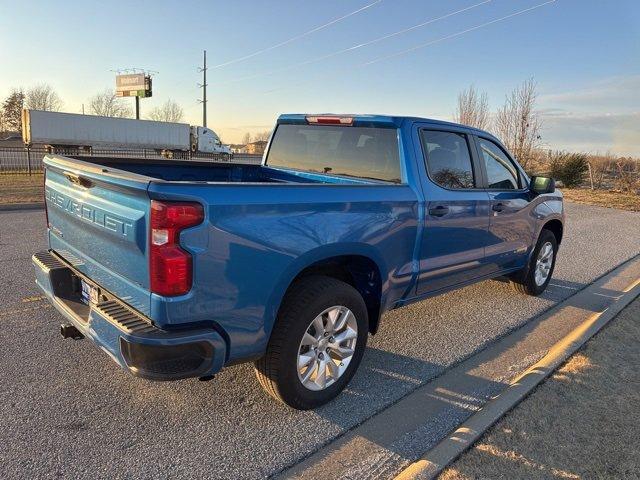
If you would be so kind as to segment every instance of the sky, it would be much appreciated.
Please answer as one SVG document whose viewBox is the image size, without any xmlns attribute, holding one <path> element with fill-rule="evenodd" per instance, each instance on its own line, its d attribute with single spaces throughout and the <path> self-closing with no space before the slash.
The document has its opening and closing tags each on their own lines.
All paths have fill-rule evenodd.
<svg viewBox="0 0 640 480">
<path fill-rule="evenodd" d="M 531 77 L 537 82 L 538 106 L 543 119 L 542 142 L 548 148 L 640 156 L 640 2 L 636 0 L 440 0 L 410 0 L 152 1 L 111 1 L 107 2 L 0 0 L 0 100 L 14 88 L 47 83 L 62 97 L 64 111 L 80 113 L 93 94 L 115 86 L 115 69 L 140 68 L 154 71 L 153 98 L 141 100 L 142 116 L 171 97 L 184 108 L 187 123 L 202 124 L 201 88 L 202 51 L 208 50 L 208 124 L 227 142 L 239 142 L 243 135 L 271 129 L 279 113 L 325 112 L 409 115 L 452 120 L 458 93 L 470 85 L 487 92 L 493 110 L 502 104 L 507 93 Z"/>
</svg>

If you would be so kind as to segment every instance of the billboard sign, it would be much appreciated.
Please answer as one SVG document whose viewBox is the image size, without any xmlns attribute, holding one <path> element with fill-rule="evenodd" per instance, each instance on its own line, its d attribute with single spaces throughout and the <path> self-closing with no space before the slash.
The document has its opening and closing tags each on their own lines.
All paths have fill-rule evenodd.
<svg viewBox="0 0 640 480">
<path fill-rule="evenodd" d="M 143 73 L 139 73 L 135 74 L 116 75 L 116 95 L 120 97 L 135 96 L 143 98 L 152 96 L 151 77 L 146 75 Z"/>
</svg>

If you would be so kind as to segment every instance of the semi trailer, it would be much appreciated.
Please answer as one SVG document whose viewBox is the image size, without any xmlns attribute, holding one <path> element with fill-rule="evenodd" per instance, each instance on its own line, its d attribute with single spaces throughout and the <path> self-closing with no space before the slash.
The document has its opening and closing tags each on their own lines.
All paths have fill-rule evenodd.
<svg viewBox="0 0 640 480">
<path fill-rule="evenodd" d="M 217 134 L 209 128 L 180 123 L 131 119 L 24 109 L 22 113 L 22 134 L 25 145 L 43 144 L 51 148 L 51 152 L 98 148 L 130 149 L 147 148 L 156 150 L 168 156 L 175 152 L 209 153 L 230 155 L 231 151 L 228 145 L 223 145 Z"/>
</svg>

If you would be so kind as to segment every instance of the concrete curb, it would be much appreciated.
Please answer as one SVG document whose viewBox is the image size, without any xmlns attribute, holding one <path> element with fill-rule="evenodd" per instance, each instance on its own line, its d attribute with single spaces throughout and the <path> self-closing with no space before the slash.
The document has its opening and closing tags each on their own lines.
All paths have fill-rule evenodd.
<svg viewBox="0 0 640 480">
<path fill-rule="evenodd" d="M 433 448 L 425 453 L 421 458 L 411 464 L 396 476 L 395 480 L 433 479 L 437 476 L 462 453 L 469 448 L 495 423 L 519 403 L 538 385 L 560 366 L 640 294 L 640 278 L 623 290 L 623 295 L 606 310 L 592 315 L 551 348 L 541 360 L 527 369 L 518 377 L 500 394 L 485 405 L 482 409 L 467 420 Z"/>
<path fill-rule="evenodd" d="M 44 202 L 40 203 L 28 203 L 6 204 L 0 204 L 0 211 L 6 211 L 29 210 L 35 210 L 44 209 Z"/>
</svg>

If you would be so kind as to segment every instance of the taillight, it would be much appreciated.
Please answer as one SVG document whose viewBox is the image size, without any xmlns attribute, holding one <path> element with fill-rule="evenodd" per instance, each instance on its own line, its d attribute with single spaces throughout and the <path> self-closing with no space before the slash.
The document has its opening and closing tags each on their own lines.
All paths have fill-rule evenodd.
<svg viewBox="0 0 640 480">
<path fill-rule="evenodd" d="M 191 255 L 179 246 L 179 235 L 181 230 L 200 224 L 204 218 L 202 206 L 198 203 L 174 202 L 164 202 L 152 200 L 151 205 L 150 228 L 150 258 L 149 262 L 150 276 L 150 290 L 154 293 L 165 296 L 173 296 L 185 294 L 191 289 L 193 268 Z"/>
</svg>

